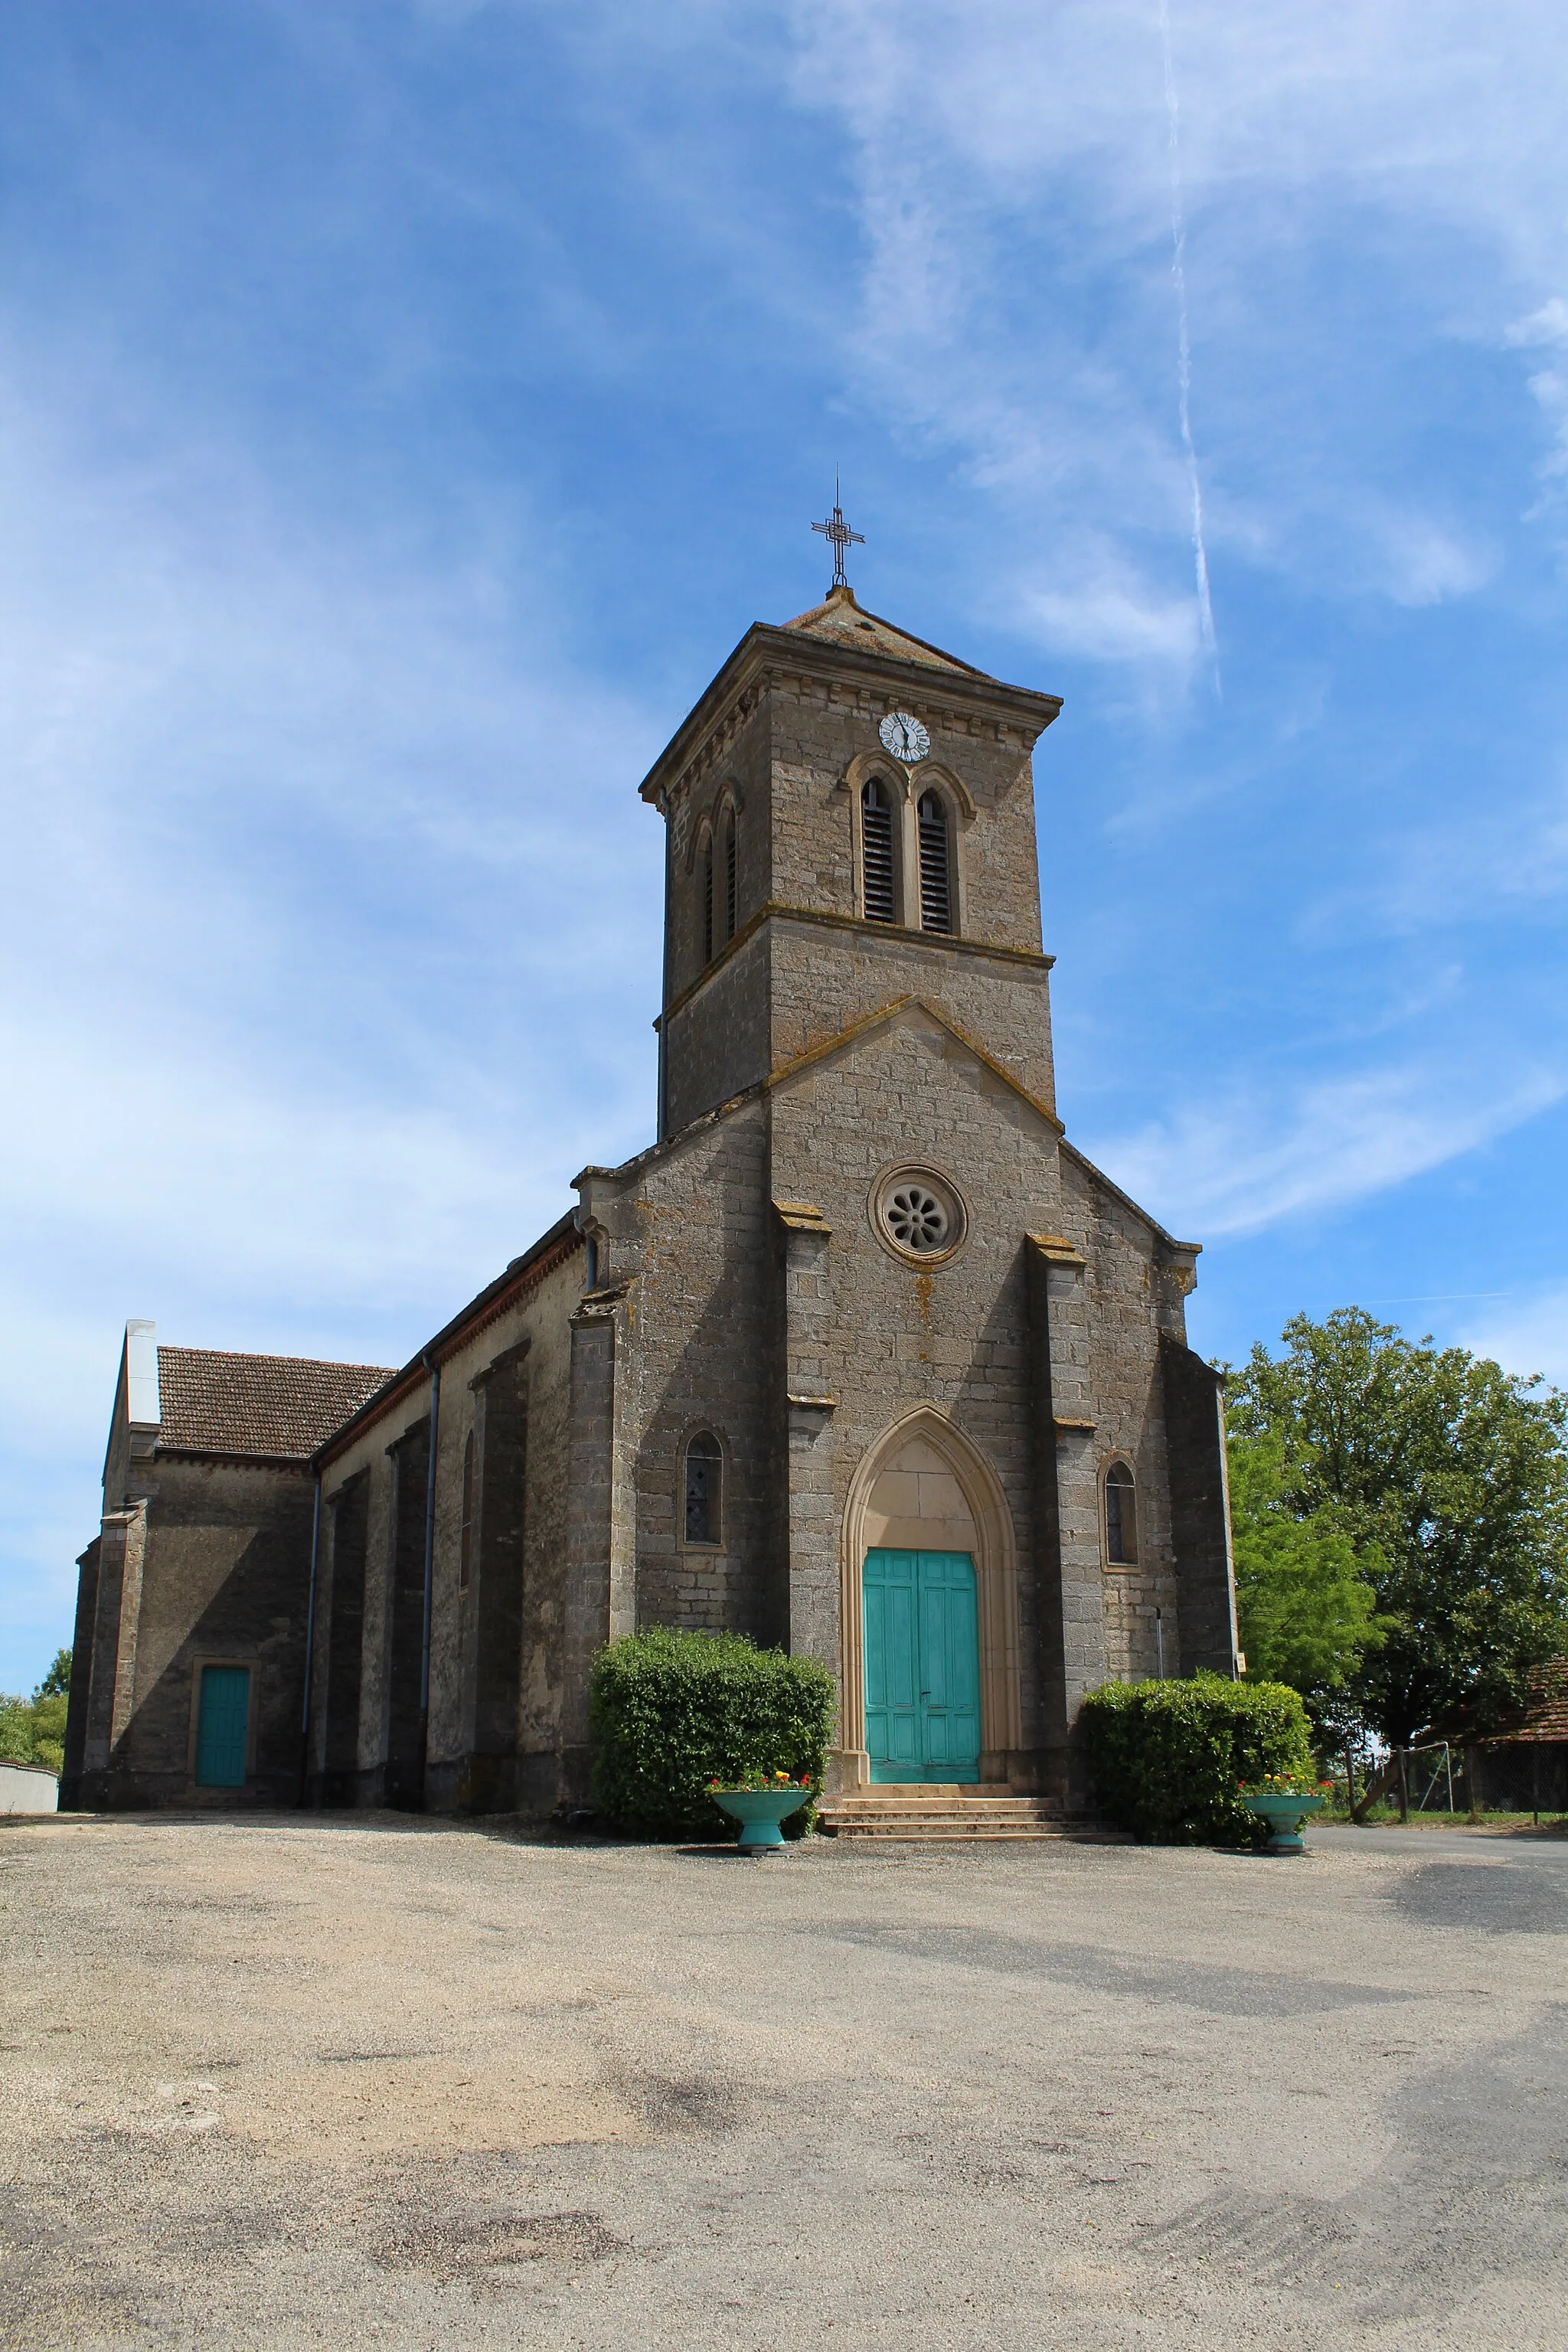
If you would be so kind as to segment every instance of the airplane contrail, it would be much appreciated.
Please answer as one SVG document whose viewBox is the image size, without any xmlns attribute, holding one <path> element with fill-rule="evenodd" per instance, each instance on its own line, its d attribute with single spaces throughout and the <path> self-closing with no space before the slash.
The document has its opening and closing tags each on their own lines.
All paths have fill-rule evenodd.
<svg viewBox="0 0 1568 2352">
<path fill-rule="evenodd" d="M 1201 482 L 1191 424 L 1191 353 L 1187 295 L 1184 267 L 1184 229 L 1179 138 L 1179 105 L 1173 70 L 1169 0 L 1160 0 L 1159 12 L 1162 37 L 1171 173 L 1171 220 L 1173 255 L 1173 272 L 1178 307 L 1178 408 L 1181 436 L 1187 461 L 1192 503 L 1192 539 L 1202 642 L 1213 666 L 1216 695 L 1222 692 L 1206 556 Z"/>
</svg>

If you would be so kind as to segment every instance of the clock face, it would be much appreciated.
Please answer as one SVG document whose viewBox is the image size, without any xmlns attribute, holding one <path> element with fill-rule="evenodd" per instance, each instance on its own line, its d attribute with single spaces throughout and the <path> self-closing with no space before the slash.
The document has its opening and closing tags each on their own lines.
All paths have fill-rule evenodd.
<svg viewBox="0 0 1568 2352">
<path fill-rule="evenodd" d="M 927 730 L 917 719 L 907 713 L 894 711 L 884 717 L 879 727 L 879 738 L 886 751 L 908 766 L 924 760 L 930 750 L 930 739 Z"/>
</svg>

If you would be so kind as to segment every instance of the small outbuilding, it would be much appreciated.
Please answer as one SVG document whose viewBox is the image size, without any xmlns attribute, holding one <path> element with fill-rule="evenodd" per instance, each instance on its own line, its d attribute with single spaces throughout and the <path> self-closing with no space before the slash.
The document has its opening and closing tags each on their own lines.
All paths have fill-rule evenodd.
<svg viewBox="0 0 1568 2352">
<path fill-rule="evenodd" d="M 1568 1812 L 1568 1657 L 1558 1657 L 1531 1671 L 1521 1703 L 1495 1722 L 1483 1726 L 1474 1708 L 1458 1709 L 1418 1736 L 1412 1752 L 1447 1743 L 1454 1758 L 1456 1780 L 1459 1780 L 1462 1757 L 1463 1797 L 1470 1811 Z"/>
</svg>

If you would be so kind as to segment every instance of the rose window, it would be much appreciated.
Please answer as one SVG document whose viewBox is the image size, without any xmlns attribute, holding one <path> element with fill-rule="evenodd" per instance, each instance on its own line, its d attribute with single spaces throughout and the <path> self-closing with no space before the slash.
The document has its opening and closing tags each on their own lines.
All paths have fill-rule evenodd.
<svg viewBox="0 0 1568 2352">
<path fill-rule="evenodd" d="M 889 1233 L 902 1247 L 919 1255 L 944 1249 L 949 1236 L 951 1222 L 945 1204 L 932 1192 L 918 1183 L 901 1183 L 892 1188 L 884 1212 Z"/>
<path fill-rule="evenodd" d="M 885 1247 L 900 1258 L 927 1264 L 945 1260 L 958 1249 L 965 1238 L 966 1216 L 963 1203 L 952 1181 L 932 1170 L 905 1165 L 884 1171 L 867 1203 L 873 1230 Z"/>
</svg>

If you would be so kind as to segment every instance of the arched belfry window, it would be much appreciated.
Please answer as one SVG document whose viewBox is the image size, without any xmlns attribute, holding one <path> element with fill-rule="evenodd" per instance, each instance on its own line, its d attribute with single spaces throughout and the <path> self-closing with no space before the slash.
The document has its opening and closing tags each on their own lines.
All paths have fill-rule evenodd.
<svg viewBox="0 0 1568 2352">
<path fill-rule="evenodd" d="M 897 920 L 893 807 L 888 785 L 874 776 L 866 782 L 861 793 L 863 904 L 866 919 L 891 924 Z"/>
<path fill-rule="evenodd" d="M 1131 1471 L 1125 1463 L 1115 1462 L 1107 1472 L 1105 1482 L 1105 1530 L 1108 1564 L 1114 1566 L 1136 1566 L 1138 1559 L 1136 1491 Z"/>
<path fill-rule="evenodd" d="M 711 833 L 705 835 L 702 848 L 702 920 L 703 940 L 702 950 L 704 966 L 710 961 L 714 951 L 714 853 Z"/>
<path fill-rule="evenodd" d="M 951 933 L 953 928 L 950 864 L 950 841 L 947 812 L 938 793 L 928 790 L 919 801 L 918 816 L 921 928 L 930 932 Z"/>
<path fill-rule="evenodd" d="M 691 1437 L 686 1448 L 684 1487 L 684 1528 L 687 1544 L 716 1545 L 721 1540 L 722 1458 L 719 1443 L 710 1432 L 700 1432 Z"/>
<path fill-rule="evenodd" d="M 734 937 L 737 926 L 737 839 L 735 814 L 732 808 L 726 813 L 723 835 L 724 854 L 725 940 Z"/>
</svg>

